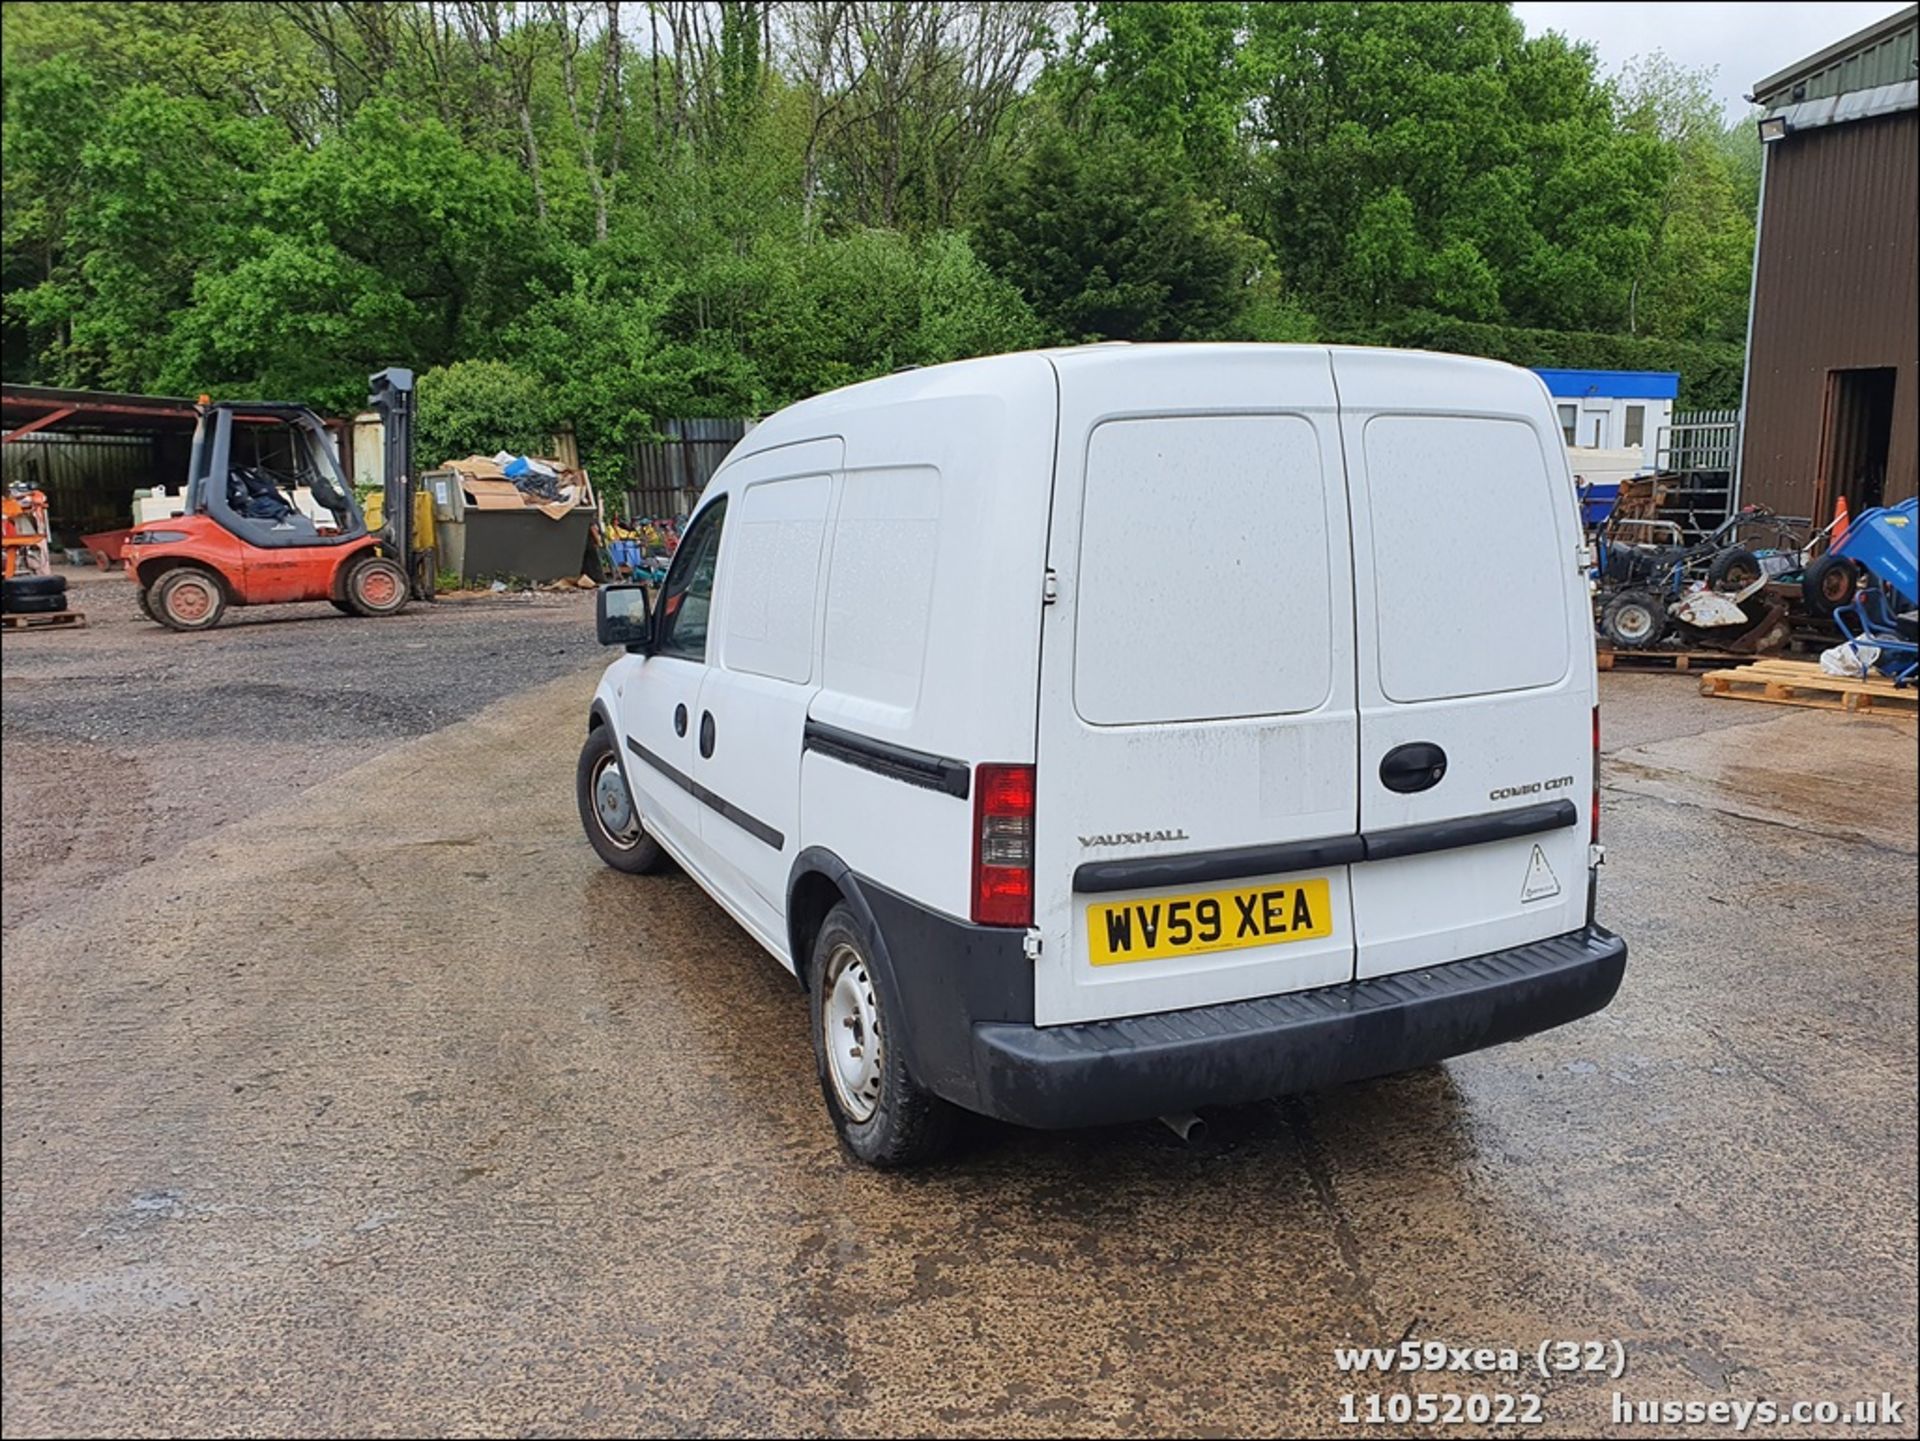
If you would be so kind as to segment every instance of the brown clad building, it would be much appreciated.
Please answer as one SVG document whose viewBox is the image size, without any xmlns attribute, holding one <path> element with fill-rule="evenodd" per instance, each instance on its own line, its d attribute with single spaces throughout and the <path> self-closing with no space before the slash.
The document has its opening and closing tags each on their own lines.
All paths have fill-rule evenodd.
<svg viewBox="0 0 1920 1441">
<path fill-rule="evenodd" d="M 1915 285 L 1920 229 L 1920 75 L 1915 74 L 1919 6 L 1911 5 L 1755 85 L 1764 158 L 1743 412 L 1745 421 L 1738 482 L 1739 500 L 1825 520 L 1843 495 L 1852 511 L 1913 496 L 1920 487 L 1920 298 Z"/>
</svg>

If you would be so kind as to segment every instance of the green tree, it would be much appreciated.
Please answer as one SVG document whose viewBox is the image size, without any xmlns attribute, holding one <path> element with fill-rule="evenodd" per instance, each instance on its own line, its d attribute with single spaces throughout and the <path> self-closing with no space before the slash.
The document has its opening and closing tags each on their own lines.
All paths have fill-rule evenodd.
<svg viewBox="0 0 1920 1441">
<path fill-rule="evenodd" d="M 553 395 L 536 374 L 498 360 L 469 360 L 432 368 L 420 375 L 417 384 L 416 457 L 423 468 L 476 453 L 490 455 L 501 449 L 522 453 L 546 454 L 556 424 L 572 418 L 555 407 Z"/>
<path fill-rule="evenodd" d="M 1757 194 L 1748 195 L 1748 152 L 1733 136 L 1752 133 L 1751 124 L 1728 131 L 1712 88 L 1712 72 L 1682 68 L 1657 51 L 1630 64 L 1621 76 L 1618 104 L 1620 124 L 1627 133 L 1658 144 L 1665 162 L 1651 218 L 1650 244 L 1633 278 L 1627 330 L 1678 338 L 1736 339 L 1743 336 Z"/>
<path fill-rule="evenodd" d="M 1172 160 L 1159 150 L 1116 131 L 1082 139 L 1053 134 L 987 198 L 974 234 L 981 253 L 999 274 L 1018 286 L 1051 334 L 1062 340 L 1128 339 L 1157 340 L 1208 338 L 1230 329 L 1248 309 L 1255 279 L 1267 261 L 1262 247 L 1221 207 L 1186 190 Z"/>
<path fill-rule="evenodd" d="M 259 182 L 252 223 L 235 241 L 228 263 L 199 271 L 191 305 L 178 320 L 176 343 L 161 383 L 186 388 L 250 379 L 273 394 L 312 399 L 343 408 L 354 404 L 365 373 L 387 363 L 408 363 L 421 370 L 483 352 L 524 306 L 524 287 L 541 260 L 541 239 L 527 223 L 525 185 L 509 161 L 468 150 L 436 120 L 409 118 L 395 102 L 375 101 L 362 106 L 341 134 L 282 158 Z"/>
</svg>

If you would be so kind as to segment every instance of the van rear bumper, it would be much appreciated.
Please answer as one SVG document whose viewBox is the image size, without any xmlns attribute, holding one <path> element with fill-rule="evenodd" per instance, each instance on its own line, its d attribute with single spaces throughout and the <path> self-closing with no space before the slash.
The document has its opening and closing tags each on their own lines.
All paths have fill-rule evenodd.
<svg viewBox="0 0 1920 1441">
<path fill-rule="evenodd" d="M 1606 1007 L 1622 982 L 1627 952 L 1624 940 L 1596 925 L 1581 931 L 1434 967 L 1308 991 L 1174 1012 L 1044 1028 L 1015 1022 L 976 1022 L 972 1027 L 972 1094 L 962 1103 L 993 1117 L 1034 1128 L 1062 1128 L 1136 1120 L 1207 1105 L 1244 1103 L 1419 1067 L 1564 1024 Z"/>
</svg>

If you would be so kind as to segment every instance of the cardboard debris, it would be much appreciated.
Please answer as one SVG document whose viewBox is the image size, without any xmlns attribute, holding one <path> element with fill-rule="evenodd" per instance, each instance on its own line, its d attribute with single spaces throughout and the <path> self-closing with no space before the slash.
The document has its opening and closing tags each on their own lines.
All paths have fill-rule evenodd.
<svg viewBox="0 0 1920 1441">
<path fill-rule="evenodd" d="M 506 477 L 497 458 L 471 455 L 463 459 L 445 461 L 439 469 L 457 472 L 461 477 L 469 508 L 486 511 L 536 509 L 550 519 L 560 520 L 579 506 L 591 504 L 590 495 L 583 487 L 584 473 L 563 470 L 556 461 L 542 461 L 543 465 L 553 468 L 562 476 L 561 500 L 541 502 Z"/>
</svg>

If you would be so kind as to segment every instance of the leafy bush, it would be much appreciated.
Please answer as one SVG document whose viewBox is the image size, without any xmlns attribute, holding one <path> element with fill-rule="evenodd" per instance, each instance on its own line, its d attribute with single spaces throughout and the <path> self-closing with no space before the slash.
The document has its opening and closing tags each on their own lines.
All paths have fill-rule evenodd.
<svg viewBox="0 0 1920 1441">
<path fill-rule="evenodd" d="M 502 448 L 518 453 L 545 454 L 558 418 L 548 391 L 537 376 L 503 361 L 473 360 L 432 368 L 417 378 L 416 457 L 422 469 L 474 453 L 489 455 Z"/>
</svg>

